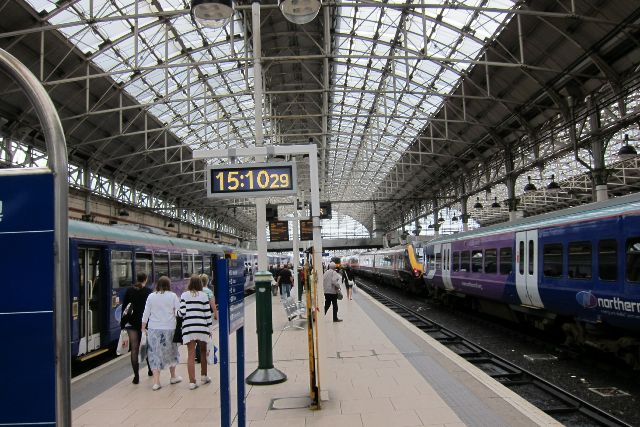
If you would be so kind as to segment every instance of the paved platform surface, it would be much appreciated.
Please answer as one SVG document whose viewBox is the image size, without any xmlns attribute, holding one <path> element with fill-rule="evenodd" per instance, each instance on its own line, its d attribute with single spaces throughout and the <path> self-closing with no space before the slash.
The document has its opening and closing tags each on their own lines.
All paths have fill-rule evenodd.
<svg viewBox="0 0 640 427">
<path fill-rule="evenodd" d="M 269 386 L 246 386 L 247 425 L 254 427 L 307 427 L 494 426 L 516 426 L 557 425 L 560 424 L 456 355 L 363 293 L 355 292 L 353 301 L 341 300 L 339 315 L 345 321 L 333 324 L 330 316 L 321 316 L 322 363 L 320 369 L 323 402 L 321 410 L 311 410 L 306 407 L 309 390 L 307 331 L 291 328 L 284 330 L 288 323 L 278 296 L 273 298 L 273 365 L 288 375 L 287 382 Z M 186 381 L 170 386 L 168 370 L 162 372 L 162 390 L 151 391 L 151 379 L 142 370 L 140 385 L 131 384 L 131 374 L 127 358 L 118 360 L 101 372 L 94 372 L 71 385 L 74 395 L 73 426 L 220 426 L 220 398 L 218 365 L 209 367 L 213 382 L 193 390 L 188 389 L 186 366 L 186 347 L 182 346 L 178 372 Z M 254 301 L 252 297 L 247 300 L 245 323 L 246 351 L 245 370 L 247 375 L 257 367 L 257 344 Z M 235 381 L 232 377 L 232 398 L 235 402 Z M 231 348 L 235 349 L 235 334 L 231 340 Z M 236 367 L 233 363 L 230 370 L 235 374 Z M 237 357 L 232 352 L 231 358 L 234 363 Z"/>
</svg>

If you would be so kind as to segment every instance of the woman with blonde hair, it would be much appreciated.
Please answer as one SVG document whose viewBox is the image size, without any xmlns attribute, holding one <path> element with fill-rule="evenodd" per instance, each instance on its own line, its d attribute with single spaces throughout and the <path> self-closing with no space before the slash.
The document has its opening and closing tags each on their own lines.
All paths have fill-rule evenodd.
<svg viewBox="0 0 640 427">
<path fill-rule="evenodd" d="M 211 336 L 212 320 L 212 311 L 208 296 L 202 290 L 202 283 L 199 275 L 193 274 L 190 279 L 187 291 L 183 292 L 180 299 L 180 315 L 183 319 L 182 329 L 183 343 L 187 345 L 188 352 L 187 367 L 189 379 L 189 389 L 193 390 L 198 387 L 195 377 L 195 356 L 196 344 L 199 343 L 201 354 L 200 362 L 201 366 L 201 383 L 204 384 L 211 382 L 211 378 L 207 376 L 207 371 L 206 348 L 207 342 Z"/>
<path fill-rule="evenodd" d="M 176 384 L 182 381 L 181 377 L 176 376 L 175 369 L 179 361 L 178 345 L 172 342 L 176 324 L 176 313 L 180 307 L 180 303 L 175 293 L 170 291 L 171 281 L 167 276 L 162 276 L 157 280 L 156 291 L 148 296 L 142 318 L 142 332 L 147 334 L 148 360 L 153 373 L 153 382 L 152 391 L 160 390 L 160 370 L 169 367 L 171 377 L 170 384 Z"/>
</svg>

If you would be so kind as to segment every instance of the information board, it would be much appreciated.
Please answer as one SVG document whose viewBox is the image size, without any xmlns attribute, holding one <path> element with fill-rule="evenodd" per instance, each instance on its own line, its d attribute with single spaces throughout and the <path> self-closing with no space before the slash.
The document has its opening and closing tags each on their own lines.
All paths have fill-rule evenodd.
<svg viewBox="0 0 640 427">
<path fill-rule="evenodd" d="M 0 170 L 0 252 L 0 269 L 3 273 L 0 303 L 0 341 L 6 344 L 2 360 L 5 367 L 0 395 L 3 409 L 0 413 L 0 425 L 55 425 L 55 364 L 53 296 L 54 282 L 54 183 L 52 173 L 44 169 Z M 30 283 L 29 292 L 25 293 L 25 276 Z"/>
<path fill-rule="evenodd" d="M 289 241 L 288 221 L 270 221 L 269 223 L 270 241 L 273 242 L 285 241 Z"/>
<path fill-rule="evenodd" d="M 244 275 L 244 262 L 242 262 L 238 259 L 228 259 L 228 274 L 229 304 L 229 334 L 230 334 L 238 330 L 239 328 L 244 326 L 244 290 L 246 278 Z"/>
<path fill-rule="evenodd" d="M 212 198 L 247 197 L 255 198 L 271 196 L 294 195 L 297 191 L 297 185 L 296 166 L 294 162 L 276 162 L 272 163 L 257 163 L 222 165 L 213 165 L 208 167 L 207 174 L 207 197 Z"/>
<path fill-rule="evenodd" d="M 300 240 L 304 241 L 308 241 L 313 240 L 313 220 L 301 220 L 300 223 Z"/>
</svg>

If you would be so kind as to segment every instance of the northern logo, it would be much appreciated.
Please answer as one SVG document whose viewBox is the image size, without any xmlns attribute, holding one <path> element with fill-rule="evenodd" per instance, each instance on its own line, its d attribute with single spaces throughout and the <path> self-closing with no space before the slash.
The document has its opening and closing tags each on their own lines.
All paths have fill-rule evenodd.
<svg viewBox="0 0 640 427">
<path fill-rule="evenodd" d="M 598 301 L 595 295 L 594 295 L 589 291 L 582 291 L 576 294 L 576 299 L 579 305 L 585 308 L 594 308 L 598 306 Z"/>
</svg>

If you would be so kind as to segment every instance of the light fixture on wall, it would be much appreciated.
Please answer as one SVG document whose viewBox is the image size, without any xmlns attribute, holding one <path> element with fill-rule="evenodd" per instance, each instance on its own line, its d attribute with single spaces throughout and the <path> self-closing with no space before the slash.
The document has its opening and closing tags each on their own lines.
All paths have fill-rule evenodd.
<svg viewBox="0 0 640 427">
<path fill-rule="evenodd" d="M 119 209 L 119 216 L 129 217 L 127 216 L 129 216 L 129 212 L 125 209 L 121 209 L 120 211 Z"/>
<path fill-rule="evenodd" d="M 624 159 L 624 158 L 628 158 L 637 156 L 637 152 L 635 148 L 631 145 L 629 145 L 629 139 L 628 134 L 624 134 L 624 144 L 620 149 L 617 154 L 620 157 Z"/>
<path fill-rule="evenodd" d="M 537 188 L 532 182 L 531 176 L 527 176 L 528 182 L 524 187 L 523 190 L 525 193 L 535 191 L 537 190 Z"/>
<path fill-rule="evenodd" d="M 560 186 L 555 180 L 555 174 L 552 174 L 550 178 L 551 180 L 547 186 L 546 189 L 549 191 L 556 191 L 560 190 L 561 187 Z"/>
<path fill-rule="evenodd" d="M 499 208 L 501 207 L 500 203 L 497 202 L 497 197 L 494 197 L 494 201 L 491 205 L 492 208 Z"/>
<path fill-rule="evenodd" d="M 175 224 L 173 222 L 169 222 L 167 225 L 168 228 L 175 228 Z"/>
<path fill-rule="evenodd" d="M 200 25 L 207 28 L 220 28 L 226 25 L 230 20 L 233 15 L 233 7 L 232 0 L 191 0 L 191 15 L 193 20 Z"/>
<path fill-rule="evenodd" d="M 479 197 L 476 198 L 476 203 L 473 205 L 474 209 L 482 209 L 483 207 L 483 206 L 480 202 Z"/>
<path fill-rule="evenodd" d="M 319 0 L 278 0 L 279 7 L 284 17 L 290 22 L 299 25 L 309 23 L 318 15 L 321 4 Z"/>
<path fill-rule="evenodd" d="M 194 232 L 194 234 L 198 235 L 202 233 L 201 232 L 199 229 L 196 229 Z"/>
</svg>

